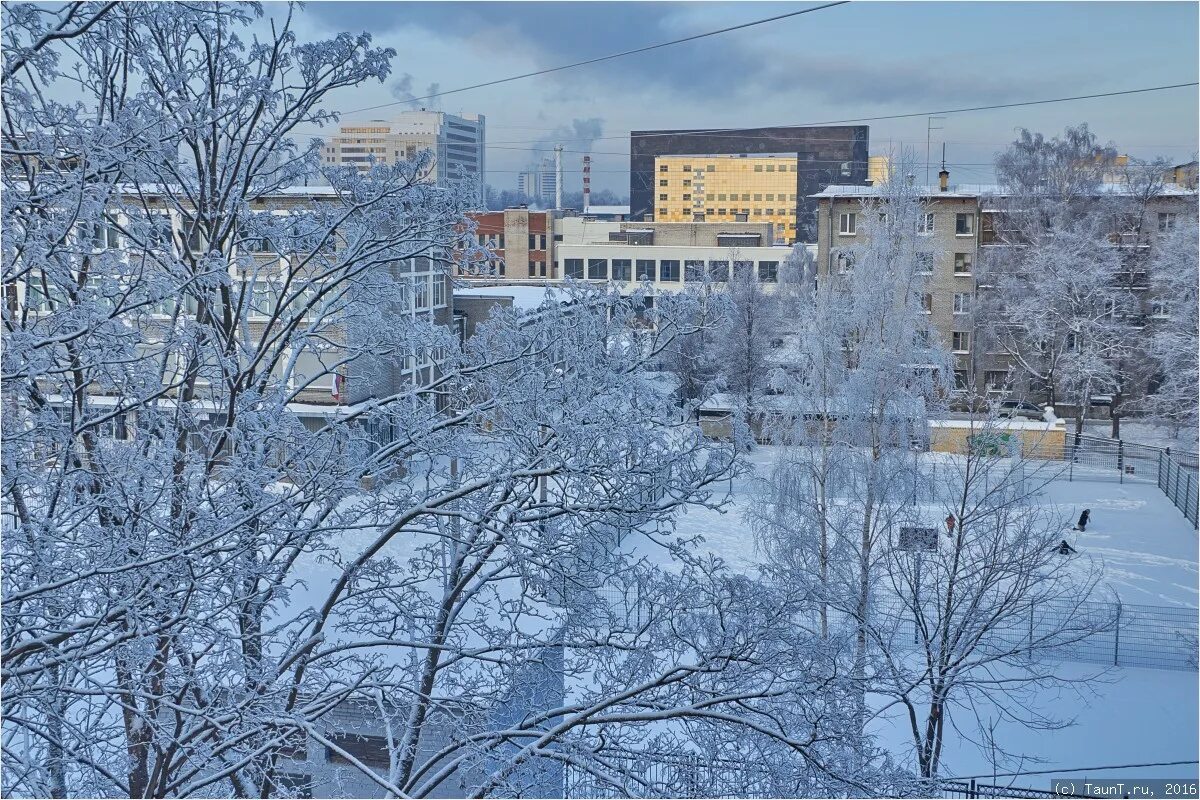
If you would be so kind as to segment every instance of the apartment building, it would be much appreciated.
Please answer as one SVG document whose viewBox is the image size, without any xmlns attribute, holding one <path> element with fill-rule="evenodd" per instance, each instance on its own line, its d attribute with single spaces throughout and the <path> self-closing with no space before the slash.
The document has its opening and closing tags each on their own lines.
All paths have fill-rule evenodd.
<svg viewBox="0 0 1200 800">
<path fill-rule="evenodd" d="M 955 384 L 961 389 L 971 384 L 996 395 L 1014 391 L 1030 396 L 1037 394 L 1033 387 L 1013 384 L 1014 364 L 998 347 L 990 343 L 975 314 L 977 292 L 982 288 L 977 281 L 978 267 L 988 259 L 989 249 L 1002 246 L 993 229 L 996 211 L 986 207 L 986 199 L 1003 195 L 1000 187 L 988 185 L 950 185 L 944 171 L 939 186 L 923 188 L 926 203 L 918 233 L 926 242 L 919 267 L 928 279 L 925 307 L 933 325 L 954 354 Z M 848 248 L 862 243 L 862 215 L 881 195 L 882 187 L 832 185 L 814 195 L 818 205 L 817 267 L 819 279 L 845 268 Z M 1185 217 L 1196 218 L 1197 191 L 1168 186 L 1149 206 L 1151 249 L 1155 238 L 1171 230 Z M 1124 191 L 1118 184 L 1106 184 L 1102 191 L 1109 194 Z M 1147 303 L 1146 318 L 1162 315 Z"/>
<path fill-rule="evenodd" d="M 796 154 L 730 155 L 659 156 L 654 159 L 656 184 L 653 218 L 654 222 L 768 222 L 772 224 L 780 243 L 794 243 L 797 235 L 797 173 L 799 162 Z"/>
<path fill-rule="evenodd" d="M 371 163 L 390 164 L 414 158 L 418 152 L 428 150 L 434 154 L 434 166 L 430 179 L 440 186 L 446 186 L 453 182 L 465 182 L 471 186 L 477 199 L 484 197 L 485 175 L 485 116 L 478 114 L 457 115 L 441 112 L 420 110 L 399 113 L 394 119 L 345 124 L 322 146 L 322 162 L 328 165 L 352 166 L 360 170 L 367 170 Z"/>
<path fill-rule="evenodd" d="M 486 263 L 478 262 L 460 267 L 460 273 L 473 274 L 485 273 L 491 277 L 509 278 L 517 280 L 554 278 L 554 211 L 532 211 L 523 206 L 500 211 L 474 212 L 467 215 L 476 223 L 476 237 L 478 244 L 487 248 L 493 255 Z"/>
<path fill-rule="evenodd" d="M 294 352 L 295 366 L 288 388 L 299 388 L 290 409 L 307 424 L 320 425 L 333 406 L 351 405 L 397 392 L 406 385 L 424 385 L 434 378 L 433 354 L 426 352 L 374 360 L 360 358 L 332 372 L 327 365 L 337 361 L 337 342 L 343 333 L 334 317 L 318 336 L 324 348 Z M 249 263 L 236 246 L 229 259 L 229 283 L 234 297 L 246 297 L 247 334 L 252 338 L 262 335 L 278 305 L 279 295 L 300 258 L 297 253 L 277 253 L 269 240 L 247 240 L 243 246 L 253 258 Z M 437 250 L 392 263 L 388 268 L 393 279 L 400 284 L 403 301 L 388 308 L 388 313 L 428 319 L 439 325 L 452 326 L 452 284 L 446 273 L 449 257 Z M 36 271 L 6 287 L 5 295 L 13 312 L 48 313 L 63 294 L 56 286 L 41 284 Z M 250 205 L 251 212 L 276 215 L 287 215 L 290 209 L 336 200 L 336 193 L 330 187 L 297 187 L 255 199 Z M 207 245 L 198 229 L 189 229 L 186 219 L 143 189 L 137 197 L 145 202 L 150 213 L 160 215 L 170 228 L 162 234 L 161 242 L 185 246 L 197 253 L 204 253 Z M 97 227 L 80 233 L 90 240 L 95 252 L 116 252 L 121 263 L 131 264 L 129 275 L 137 276 L 140 251 L 128 241 L 119 229 L 129 223 L 118 214 L 114 225 Z M 197 314 L 193 300 L 182 306 L 172 299 L 153 304 L 144 324 L 168 326 L 176 314 Z M 108 280 L 121 284 L 120 275 L 93 275 L 88 281 L 99 290 Z M 137 421 L 123 418 L 113 431 L 128 431 Z M 109 402 L 101 388 L 94 389 L 98 406 Z"/>
</svg>

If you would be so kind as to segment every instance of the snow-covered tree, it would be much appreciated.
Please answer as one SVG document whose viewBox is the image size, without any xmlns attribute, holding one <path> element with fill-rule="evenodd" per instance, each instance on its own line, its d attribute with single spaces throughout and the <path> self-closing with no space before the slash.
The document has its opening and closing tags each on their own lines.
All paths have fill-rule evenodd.
<svg viewBox="0 0 1200 800">
<path fill-rule="evenodd" d="M 1094 395 L 1118 395 L 1127 387 L 1137 339 L 1138 300 L 1125 276 L 1139 248 L 1122 249 L 1120 231 L 1113 231 L 1114 221 L 1137 217 L 1135 196 L 1102 191 L 1102 180 L 1115 175 L 1115 149 L 1097 144 L 1095 136 L 1082 125 L 1050 140 L 1026 131 L 996 161 L 1003 194 L 986 202 L 996 210 L 992 227 L 997 239 L 981 263 L 980 316 L 990 343 L 1004 353 L 1034 393 L 1044 393 L 1051 404 L 1067 402 L 1075 407 L 1076 435 L 1081 435 Z"/>
<path fill-rule="evenodd" d="M 778 628 L 741 615 L 742 596 L 719 564 L 699 562 L 672 524 L 681 506 L 721 504 L 708 490 L 737 470 L 737 445 L 704 440 L 647 372 L 705 310 L 688 294 L 656 305 L 657 327 L 631 348 L 629 332 L 645 301 L 578 286 L 533 314 L 498 313 L 464 345 L 427 310 L 452 252 L 471 246 L 463 193 L 424 182 L 429 158 L 368 171 L 320 170 L 318 142 L 295 143 L 296 130 L 334 121 L 323 105 L 335 91 L 387 76 L 392 52 L 373 48 L 367 34 L 299 44 L 289 14 L 265 20 L 255 5 L 90 3 L 6 8 L 3 229 L 4 786 L 12 796 L 279 796 L 298 791 L 289 775 L 307 742 L 325 749 L 378 790 L 398 797 L 448 791 L 507 794 L 544 791 L 554 766 L 569 763 L 617 783 L 604 751 L 613 745 L 697 748 L 701 740 L 769 744 L 778 767 L 816 795 L 835 793 L 847 769 L 836 709 L 804 688 L 838 680 L 819 652 L 799 663 Z M 382 737 L 386 768 L 363 763 L 348 742 L 347 716 Z M 313 395 L 344 394 L 348 381 L 359 401 L 313 408 Z M 76 78 L 69 103 L 51 90 Z M 330 186 L 318 192 L 303 184 L 319 174 Z M 786 696 L 790 723 L 772 716 Z M 634 614 L 612 611 L 633 596 Z"/>
<path fill-rule="evenodd" d="M 879 592 L 884 609 L 876 616 L 871 633 L 875 655 L 872 690 L 886 698 L 881 708 L 898 708 L 911 733 L 915 761 L 922 777 L 937 778 L 948 732 L 956 730 L 975 745 L 986 744 L 968 731 L 984 732 L 998 718 L 1036 729 L 1055 729 L 1071 723 L 1040 711 L 1036 697 L 1040 691 L 1078 691 L 1090 677 L 1061 671 L 1061 651 L 1111 628 L 1114 620 L 1104 607 L 1088 603 L 1096 594 L 1100 567 L 1085 556 L 1058 552 L 1070 523 L 1059 511 L 1041 506 L 1035 499 L 1059 472 L 1044 462 L 1024 458 L 1019 444 L 991 412 L 973 417 L 965 451 L 923 468 L 914 490 L 914 503 L 894 520 L 894 535 Z M 936 541 L 930 549 L 899 546 L 903 527 L 931 529 Z M 1002 742 L 986 742 L 993 759 L 1015 755 Z"/>
<path fill-rule="evenodd" d="M 782 409 L 770 426 L 783 448 L 752 515 L 759 545 L 767 555 L 775 580 L 800 582 L 812 594 L 819 630 L 828 635 L 831 615 L 852 619 L 855 641 L 852 672 L 860 695 L 856 715 L 860 731 L 864 723 L 873 593 L 886 555 L 893 519 L 907 499 L 915 465 L 914 445 L 927 439 L 927 417 L 943 406 L 950 371 L 947 351 L 933 334 L 923 310 L 925 283 L 918 256 L 922 241 L 917 232 L 925 205 L 917 187 L 895 180 L 861 205 L 861 243 L 840 254 L 837 266 L 822 273 L 796 310 L 798 329 L 794 372 L 776 374 Z"/>
<path fill-rule="evenodd" d="M 1182 224 L 1158 240 L 1149 263 L 1151 284 L 1150 299 L 1152 314 L 1149 348 L 1150 359 L 1156 374 L 1142 408 L 1151 417 L 1177 429 L 1194 430 L 1198 423 L 1199 397 L 1197 354 L 1200 349 L 1200 321 L 1197 314 L 1198 299 L 1197 288 L 1200 283 L 1197 242 L 1200 233 L 1195 222 Z"/>
</svg>

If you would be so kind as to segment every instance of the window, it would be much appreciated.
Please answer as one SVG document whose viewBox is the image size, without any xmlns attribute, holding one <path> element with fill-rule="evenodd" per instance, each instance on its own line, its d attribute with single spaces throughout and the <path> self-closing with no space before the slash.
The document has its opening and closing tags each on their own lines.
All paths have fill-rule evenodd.
<svg viewBox="0 0 1200 800">
<path fill-rule="evenodd" d="M 696 282 L 703 281 L 705 276 L 705 262 L 700 260 L 686 260 L 684 263 L 684 280 L 690 282 Z"/>
<path fill-rule="evenodd" d="M 684 170 L 682 171 L 688 172 L 692 171 L 692 166 L 690 165 L 684 165 L 682 169 Z"/>
<path fill-rule="evenodd" d="M 569 258 L 564 260 L 564 274 L 566 278 L 583 279 L 583 259 L 573 259 Z"/>
<path fill-rule="evenodd" d="M 707 164 L 705 170 L 706 168 L 706 171 L 711 173 L 716 171 L 715 165 L 711 164 Z"/>
<path fill-rule="evenodd" d="M 665 179 L 660 179 L 659 184 L 660 187 L 665 187 L 669 185 L 669 181 Z"/>
<path fill-rule="evenodd" d="M 687 187 L 691 187 L 692 183 L 690 179 L 687 179 L 683 180 L 683 186 Z"/>
<path fill-rule="evenodd" d="M 725 215 L 726 213 L 726 209 L 724 208 L 718 208 L 717 210 L 717 214 L 721 215 Z"/>
<path fill-rule="evenodd" d="M 763 165 L 759 164 L 755 164 L 757 165 L 754 165 L 754 171 L 757 172 L 762 172 L 763 170 Z"/>
<path fill-rule="evenodd" d="M 446 276 L 439 274 L 433 277 L 433 304 L 435 308 L 446 306 Z M 543 275 L 544 273 L 544 264 L 543 266 Z"/>
<path fill-rule="evenodd" d="M 608 263 L 607 259 L 588 259 L 588 266 L 587 277 L 591 280 L 608 280 Z"/>
<path fill-rule="evenodd" d="M 775 199 L 775 195 L 770 193 L 767 193 L 765 199 L 768 201 L 774 201 Z M 781 195 L 781 199 L 783 199 L 782 197 Z"/>
<path fill-rule="evenodd" d="M 661 201 L 667 201 L 668 199 L 668 194 L 664 193 L 660 193 L 658 199 Z M 687 195 L 684 195 L 685 199 L 687 198 Z"/>
<path fill-rule="evenodd" d="M 774 216 L 776 211 L 772 208 L 767 208 L 764 213 L 768 216 Z"/>
<path fill-rule="evenodd" d="M 918 233 L 924 235 L 934 234 L 935 230 L 935 215 L 932 213 L 924 213 L 918 221 Z"/>
<path fill-rule="evenodd" d="M 663 164 L 659 166 L 659 170 L 661 173 L 665 173 L 669 171 L 669 168 L 667 164 Z"/>
<path fill-rule="evenodd" d="M 775 170 L 775 165 L 773 164 L 770 164 L 766 165 L 766 171 L 769 172 L 774 172 Z"/>
<path fill-rule="evenodd" d="M 763 197 L 762 194 L 754 194 L 753 197 L 754 201 L 762 201 Z"/>
<path fill-rule="evenodd" d="M 971 275 L 973 266 L 973 253 L 954 253 L 954 274 L 959 275 Z"/>
<path fill-rule="evenodd" d="M 644 280 L 655 281 L 655 260 L 636 260 L 636 270 L 637 280 L 642 281 Z"/>
<path fill-rule="evenodd" d="M 660 273 L 659 280 L 663 282 L 679 282 L 680 278 L 680 262 L 677 260 L 661 260 L 659 263 L 659 269 Z M 653 274 L 651 271 L 651 278 Z"/>
<path fill-rule="evenodd" d="M 954 389 L 957 391 L 967 391 L 969 384 L 969 374 L 967 370 L 954 370 Z"/>
<path fill-rule="evenodd" d="M 724 201 L 727 199 L 726 194 L 718 194 L 717 199 L 720 201 Z"/>
<path fill-rule="evenodd" d="M 952 333 L 952 350 L 956 353 L 970 353 L 970 338 L 971 334 L 968 332 L 962 332 L 956 331 Z"/>
<path fill-rule="evenodd" d="M 933 306 L 933 295 L 929 293 L 922 294 L 922 308 L 925 314 L 932 314 Z"/>
<path fill-rule="evenodd" d="M 986 391 L 1003 391 L 1008 383 L 1009 373 L 1004 370 L 988 370 L 984 372 L 984 383 Z"/>
<path fill-rule="evenodd" d="M 617 281 L 627 282 L 631 280 L 632 272 L 632 261 L 628 259 L 613 259 L 612 264 L 612 280 Z"/>
<path fill-rule="evenodd" d="M 971 213 L 957 213 L 955 223 L 955 236 L 970 236 L 974 234 L 974 224 L 975 216 Z"/>
<path fill-rule="evenodd" d="M 1161 232 L 1166 232 L 1172 230 L 1176 227 L 1176 213 L 1158 213 L 1158 230 Z"/>
<path fill-rule="evenodd" d="M 915 268 L 917 274 L 930 275 L 933 273 L 934 265 L 934 253 L 930 252 L 919 252 L 915 254 Z"/>
<path fill-rule="evenodd" d="M 954 314 L 970 314 L 972 309 L 973 295 L 969 293 L 954 293 Z"/>
<path fill-rule="evenodd" d="M 748 201 L 751 199 L 751 195 L 749 193 L 745 193 L 741 195 L 741 199 L 744 201 Z"/>
<path fill-rule="evenodd" d="M 95 250 L 114 249 L 119 247 L 119 232 L 116 226 L 109 222 L 102 220 L 88 226 L 90 243 Z"/>
<path fill-rule="evenodd" d="M 732 274 L 735 279 L 741 279 L 754 276 L 755 267 L 754 262 L 750 261 L 738 260 L 732 262 Z"/>
<path fill-rule="evenodd" d="M 722 260 L 709 261 L 709 280 L 716 282 L 727 282 L 729 277 L 729 262 Z"/>
<path fill-rule="evenodd" d="M 687 201 L 691 200 L 691 194 L 686 194 L 686 193 L 682 195 L 682 200 Z M 660 199 L 666 199 L 666 195 L 662 195 Z"/>
<path fill-rule="evenodd" d="M 668 212 L 666 208 L 659 208 L 657 212 L 657 216 L 664 217 L 668 215 Z"/>
<path fill-rule="evenodd" d="M 856 231 L 856 213 L 841 213 L 839 219 L 839 235 L 854 235 Z"/>
<path fill-rule="evenodd" d="M 1170 302 L 1163 300 L 1156 300 L 1151 303 L 1151 316 L 1155 318 L 1161 319 L 1170 318 Z"/>
<path fill-rule="evenodd" d="M 840 274 L 847 274 L 853 269 L 853 258 L 851 254 L 844 251 L 839 251 L 836 256 L 837 272 Z"/>
<path fill-rule="evenodd" d="M 758 263 L 758 276 L 760 281 L 766 283 L 774 283 L 778 281 L 778 261 L 762 261 Z"/>
</svg>

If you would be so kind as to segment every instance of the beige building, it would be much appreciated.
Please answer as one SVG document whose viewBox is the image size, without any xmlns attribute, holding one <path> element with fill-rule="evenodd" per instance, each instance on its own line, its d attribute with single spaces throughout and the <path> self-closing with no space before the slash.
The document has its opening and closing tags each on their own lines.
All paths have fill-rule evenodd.
<svg viewBox="0 0 1200 800">
<path fill-rule="evenodd" d="M 393 120 L 343 124 L 336 135 L 329 138 L 322 148 L 322 162 L 327 165 L 352 166 L 360 170 L 368 169 L 372 161 L 379 164 L 393 164 L 403 160 L 412 160 L 420 151 L 429 150 L 434 154 L 433 172 L 428 177 L 439 185 L 447 185 L 452 181 L 465 181 L 473 185 L 478 199 L 483 197 L 485 178 L 485 117 L 479 114 L 454 115 L 446 113 L 420 110 L 399 113 Z"/>
<path fill-rule="evenodd" d="M 927 240 L 927 253 L 922 255 L 922 270 L 929 278 L 924 302 L 932 324 L 953 352 L 956 386 L 963 388 L 970 384 L 990 394 L 1003 395 L 1015 390 L 1024 394 L 1034 394 L 1028 386 L 1014 386 L 1009 357 L 990 345 L 976 319 L 977 266 L 988 258 L 988 249 L 1001 246 L 991 231 L 992 213 L 981 204 L 981 199 L 1001 194 L 997 186 L 951 185 L 946 181 L 942 186 L 926 187 L 927 204 L 918 234 Z M 842 251 L 862 242 L 862 226 L 858 223 L 866 205 L 881 194 L 881 187 L 833 185 L 813 196 L 818 200 L 818 233 L 817 252 L 818 276 L 828 275 L 838 270 Z M 1196 191 L 1167 186 L 1162 195 L 1150 202 L 1147 222 L 1151 249 L 1155 240 L 1188 218 L 1197 218 Z M 1157 313 L 1146 300 L 1145 318 L 1152 321 Z M 1121 187 L 1107 183 L 1103 192 L 1119 192 Z"/>
<path fill-rule="evenodd" d="M 797 212 L 798 160 L 796 154 L 655 156 L 655 203 L 653 219 L 657 222 L 765 222 L 773 224 L 778 243 L 793 243 L 796 239 Z"/>
</svg>

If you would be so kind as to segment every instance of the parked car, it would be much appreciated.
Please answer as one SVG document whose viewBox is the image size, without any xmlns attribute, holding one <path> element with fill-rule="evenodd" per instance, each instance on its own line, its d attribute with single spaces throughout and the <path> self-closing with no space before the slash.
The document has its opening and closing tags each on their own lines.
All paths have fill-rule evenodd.
<svg viewBox="0 0 1200 800">
<path fill-rule="evenodd" d="M 1021 418 L 1039 420 L 1044 420 L 1044 409 L 1036 404 L 1027 401 L 1010 399 L 1001 401 L 999 408 L 999 416 L 1006 418 Z"/>
</svg>

